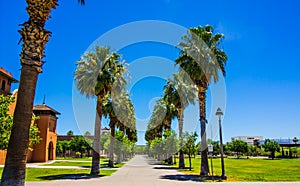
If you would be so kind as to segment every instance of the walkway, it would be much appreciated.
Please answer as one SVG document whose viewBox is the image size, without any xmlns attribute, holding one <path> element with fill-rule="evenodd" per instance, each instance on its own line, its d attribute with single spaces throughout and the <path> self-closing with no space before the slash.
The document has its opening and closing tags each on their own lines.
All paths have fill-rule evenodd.
<svg viewBox="0 0 300 186">
<path fill-rule="evenodd" d="M 119 170 L 111 176 L 99 178 L 84 179 L 76 180 L 58 180 L 51 182 L 27 182 L 25 186 L 36 186 L 40 185 L 47 186 L 64 186 L 68 184 L 75 186 L 112 186 L 165 186 L 184 185 L 188 186 L 191 185 L 195 185 L 222 186 L 262 186 L 300 186 L 300 182 L 283 182 L 269 183 L 271 182 L 263 183 L 241 183 L 237 182 L 213 183 L 207 183 L 199 182 L 192 178 L 174 170 L 166 169 L 160 165 L 156 165 L 156 162 L 144 156 L 137 155 Z"/>
</svg>

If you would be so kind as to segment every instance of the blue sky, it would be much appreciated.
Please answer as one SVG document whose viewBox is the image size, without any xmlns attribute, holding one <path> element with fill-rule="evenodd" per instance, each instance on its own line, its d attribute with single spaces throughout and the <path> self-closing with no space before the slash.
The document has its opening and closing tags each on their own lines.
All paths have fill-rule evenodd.
<svg viewBox="0 0 300 186">
<path fill-rule="evenodd" d="M 106 1 L 88 0 L 83 8 L 74 0 L 61 0 L 57 9 L 52 12 L 52 17 L 47 24 L 47 29 L 53 32 L 52 37 L 47 45 L 44 72 L 40 74 L 37 86 L 35 104 L 41 104 L 45 93 L 46 95 L 46 103 L 63 114 L 59 117 L 57 130 L 59 134 L 65 134 L 70 129 L 77 133 L 81 132 L 77 126 L 72 107 L 72 97 L 73 75 L 75 68 L 75 63 L 90 45 L 94 41 L 101 35 L 118 26 L 135 21 L 150 20 L 159 20 L 171 22 L 188 28 L 203 25 L 210 24 L 214 26 L 217 32 L 223 32 L 226 38 L 223 42 L 223 46 L 228 56 L 227 75 L 225 79 L 226 85 L 226 113 L 224 118 L 223 127 L 225 141 L 229 141 L 231 136 L 242 135 L 261 135 L 267 138 L 291 138 L 295 136 L 300 137 L 299 112 L 300 78 L 299 74 L 300 28 L 300 19 L 299 2 L 295 0 L 281 1 L 277 0 L 261 1 L 256 0 L 242 1 L 229 0 L 225 1 L 158 0 L 148 1 Z M 21 27 L 17 26 L 27 20 L 25 1 L 1 1 L 0 32 L 1 41 L 0 50 L 1 66 L 13 73 L 15 78 L 19 79 L 20 72 L 19 53 L 22 47 L 17 44 L 20 37 L 17 31 Z M 144 79 L 136 83 L 131 90 L 132 96 L 136 109 L 137 117 L 145 119 L 150 116 L 149 102 L 162 94 L 164 80 L 153 77 Z M 142 46 L 134 45 L 121 50 L 124 58 L 130 63 L 137 59 L 149 56 L 160 56 L 172 60 L 176 59 L 177 52 L 175 48 L 145 42 Z M 208 105 L 208 115 L 213 112 Z M 207 99 L 210 105 L 210 94 Z M 18 88 L 15 84 L 13 88 Z M 108 121 L 104 121 L 105 126 Z"/>
</svg>

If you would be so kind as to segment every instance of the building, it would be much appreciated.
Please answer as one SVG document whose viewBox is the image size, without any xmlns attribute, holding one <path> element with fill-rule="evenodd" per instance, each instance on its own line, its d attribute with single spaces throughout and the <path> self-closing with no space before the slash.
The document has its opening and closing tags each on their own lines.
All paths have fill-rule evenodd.
<svg viewBox="0 0 300 186">
<path fill-rule="evenodd" d="M 31 124 L 35 123 L 39 129 L 40 133 L 39 135 L 41 139 L 40 143 L 32 147 L 33 151 L 28 151 L 27 158 L 27 162 L 46 162 L 49 160 L 54 160 L 56 157 L 56 146 L 57 136 L 56 132 L 57 118 L 56 116 L 60 114 L 59 112 L 50 107 L 44 103 L 41 105 L 37 105 L 33 107 L 33 116 L 37 116 L 40 117 Z M 4 69 L 0 67 L 0 80 L 1 86 L 0 95 L 9 95 L 13 96 L 17 101 L 18 91 L 16 90 L 11 94 L 11 83 L 19 82 L 11 76 L 13 75 Z M 6 156 L 6 150 L 0 150 L 0 164 L 4 164 Z M 9 113 L 13 116 L 16 105 L 16 101 L 10 105 L 9 109 Z"/>
<path fill-rule="evenodd" d="M 34 145 L 33 149 L 32 154 L 31 162 L 46 162 L 49 160 L 55 160 L 56 158 L 56 149 L 57 135 L 56 131 L 57 121 L 57 115 L 60 115 L 60 113 L 52 108 L 43 103 L 44 104 L 34 106 L 33 108 L 33 112 L 35 116 L 39 117 L 39 119 L 35 121 L 40 131 L 39 135 L 42 139 L 39 144 Z"/>
<path fill-rule="evenodd" d="M 0 91 L 0 95 L 11 95 L 11 91 L 10 93 L 11 87 L 11 83 L 15 83 L 19 82 L 17 80 L 13 78 L 12 74 L 6 71 L 4 68 L 0 67 L 0 83 L 1 87 Z"/>
<path fill-rule="evenodd" d="M 282 152 L 281 156 L 282 158 L 287 157 L 292 158 L 292 154 L 291 147 L 300 147 L 300 142 L 294 142 L 293 139 L 270 139 L 270 141 L 276 142 L 280 145 L 281 149 L 281 154 Z M 265 140 L 259 140 L 258 143 L 258 145 L 263 145 L 265 142 Z M 285 151 L 284 149 L 285 147 L 288 148 L 288 151 Z"/>
<path fill-rule="evenodd" d="M 232 137 L 231 139 L 232 141 L 236 140 L 240 140 L 245 142 L 249 145 L 253 145 L 258 141 L 262 140 L 263 138 L 263 136 L 235 136 L 237 137 Z"/>
</svg>

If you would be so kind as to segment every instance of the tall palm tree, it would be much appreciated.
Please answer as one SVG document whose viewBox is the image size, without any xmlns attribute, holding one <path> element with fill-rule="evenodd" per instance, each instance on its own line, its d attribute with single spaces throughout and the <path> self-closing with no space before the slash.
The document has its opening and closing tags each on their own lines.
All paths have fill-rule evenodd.
<svg viewBox="0 0 300 186">
<path fill-rule="evenodd" d="M 96 111 L 96 116 L 94 134 L 93 148 L 92 163 L 91 174 L 99 174 L 99 165 L 100 157 L 99 153 L 100 141 L 100 134 L 102 115 L 102 110 L 103 100 L 106 95 L 116 90 L 123 89 L 118 87 L 115 85 L 123 84 L 118 80 L 122 79 L 122 75 L 125 69 L 120 60 L 120 55 L 116 53 L 109 54 L 109 47 L 103 47 L 95 46 L 95 52 L 89 52 L 83 55 L 80 60 L 76 63 L 77 67 L 74 75 L 77 88 L 81 94 L 85 94 L 88 98 L 89 97 L 97 96 Z"/>
<path fill-rule="evenodd" d="M 118 122 L 116 117 L 114 113 L 114 108 L 113 110 L 112 102 L 110 96 L 106 96 L 105 101 L 103 103 L 103 115 L 107 117 L 109 117 L 110 120 L 109 125 L 111 134 L 110 137 L 110 144 L 109 157 L 109 161 L 108 166 L 110 167 L 114 167 L 114 144 L 115 126 L 117 122 Z"/>
<path fill-rule="evenodd" d="M 201 136 L 202 137 L 201 144 L 202 148 L 201 159 L 201 168 L 200 175 L 208 175 L 209 171 L 207 154 L 206 133 L 206 92 L 211 81 L 217 82 L 219 78 L 219 72 L 220 70 L 225 77 L 225 67 L 227 59 L 226 53 L 220 48 L 220 44 L 225 35 L 221 34 L 214 34 L 213 26 L 208 25 L 204 26 L 199 26 L 195 28 L 190 28 L 187 35 L 183 35 L 183 41 L 179 43 L 179 47 L 181 47 L 181 55 L 176 59 L 176 63 L 186 72 L 187 72 L 196 85 L 198 90 L 198 101 L 200 110 L 200 114 Z"/>
<path fill-rule="evenodd" d="M 160 98 L 156 103 L 153 110 L 151 117 L 148 124 L 146 134 L 145 132 L 145 137 L 146 141 L 150 142 L 156 138 L 160 138 L 163 136 L 163 132 L 165 128 L 169 129 L 172 123 L 166 122 L 166 118 L 167 112 L 166 103 L 164 99 L 162 98 Z"/>
<path fill-rule="evenodd" d="M 132 121 L 133 116 L 135 115 L 132 115 L 132 110 L 130 106 L 131 105 L 129 95 L 128 93 L 123 92 L 117 96 L 113 97 L 110 96 L 110 94 L 107 95 L 104 102 L 103 103 L 103 113 L 106 117 L 109 116 L 110 120 L 110 121 L 109 125 L 111 130 L 110 143 L 110 151 L 109 162 L 108 166 L 110 167 L 114 167 L 114 147 L 115 129 L 116 125 L 118 126 L 123 125 L 127 125 L 128 121 Z M 128 132 L 126 133 L 129 133 L 129 129 Z M 129 125 L 128 128 L 130 127 Z"/>
<path fill-rule="evenodd" d="M 174 104 L 177 109 L 178 113 L 177 118 L 178 118 L 179 138 L 181 142 L 180 141 L 179 159 L 179 168 L 183 168 L 185 167 L 184 162 L 184 155 L 182 149 L 182 139 L 181 141 L 183 131 L 183 127 L 184 111 L 185 109 L 188 105 L 190 103 L 194 104 L 194 100 L 196 96 L 196 87 L 192 86 L 192 84 L 186 82 L 188 78 L 187 75 L 182 71 L 181 70 L 178 74 L 174 74 L 173 76 L 173 80 L 169 78 L 167 84 L 164 88 L 165 90 L 164 94 L 164 98 L 167 102 L 172 103 Z"/>
<path fill-rule="evenodd" d="M 35 95 L 36 83 L 38 78 L 38 74 L 42 72 L 43 60 L 45 48 L 46 44 L 49 40 L 51 32 L 44 28 L 47 21 L 50 17 L 51 11 L 56 8 L 58 0 L 26 0 L 27 5 L 26 10 L 29 16 L 29 20 L 22 24 L 22 28 L 18 32 L 20 33 L 21 37 L 20 41 L 23 41 L 22 47 L 22 51 L 20 55 L 21 69 L 18 97 L 14 114 L 13 125 L 6 157 L 5 166 L 2 174 L 1 185 L 11 186 L 10 185 L 16 186 L 25 184 L 26 165 L 26 159 L 29 141 L 29 132 L 32 116 L 33 103 Z M 78 0 L 79 3 L 84 4 L 85 0 Z"/>
</svg>

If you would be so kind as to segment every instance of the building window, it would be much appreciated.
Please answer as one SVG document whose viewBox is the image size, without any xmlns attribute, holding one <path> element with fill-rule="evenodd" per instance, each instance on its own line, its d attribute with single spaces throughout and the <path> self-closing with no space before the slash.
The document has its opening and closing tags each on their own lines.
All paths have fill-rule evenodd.
<svg viewBox="0 0 300 186">
<path fill-rule="evenodd" d="M 1 88 L 4 92 L 5 90 L 5 83 L 6 83 L 4 79 L 2 82 L 2 84 Z"/>
<path fill-rule="evenodd" d="M 49 122 L 49 131 L 51 132 L 55 132 L 55 123 L 53 122 Z"/>
</svg>

